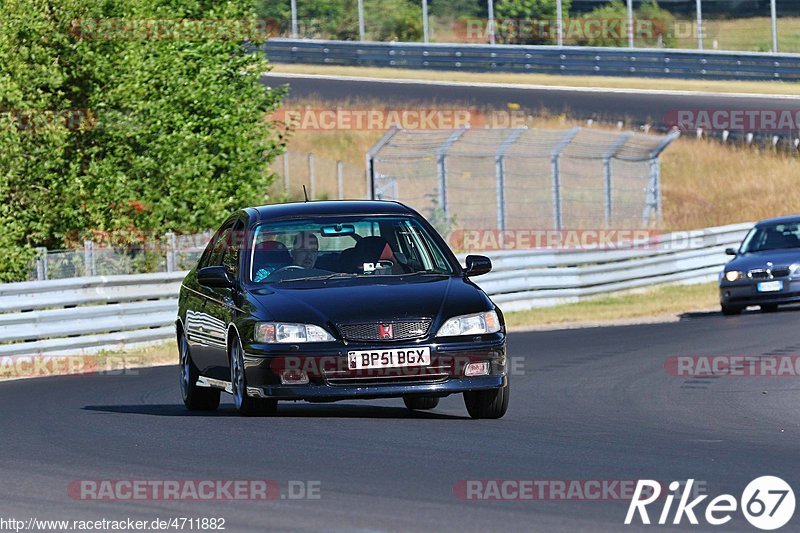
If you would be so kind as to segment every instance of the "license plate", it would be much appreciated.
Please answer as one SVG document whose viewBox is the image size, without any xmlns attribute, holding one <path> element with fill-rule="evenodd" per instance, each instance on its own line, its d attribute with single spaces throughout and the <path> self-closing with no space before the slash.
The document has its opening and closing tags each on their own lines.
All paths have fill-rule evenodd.
<svg viewBox="0 0 800 533">
<path fill-rule="evenodd" d="M 778 281 L 773 281 L 759 282 L 757 285 L 757 292 L 770 292 L 781 291 L 783 288 L 783 281 L 777 280 Z"/>
<path fill-rule="evenodd" d="M 430 347 L 420 347 L 418 348 L 379 349 L 352 351 L 348 352 L 348 366 L 350 370 L 381 368 L 408 367 L 426 366 L 430 364 Z"/>
</svg>

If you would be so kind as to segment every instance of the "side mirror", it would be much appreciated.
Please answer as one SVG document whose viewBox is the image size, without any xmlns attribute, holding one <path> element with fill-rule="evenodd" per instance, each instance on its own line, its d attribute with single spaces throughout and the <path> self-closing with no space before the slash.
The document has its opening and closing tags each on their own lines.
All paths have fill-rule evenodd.
<svg viewBox="0 0 800 533">
<path fill-rule="evenodd" d="M 737 254 L 737 253 L 736 249 L 732 248 L 728 248 L 725 250 L 725 254 L 727 255 L 736 256 Z"/>
<path fill-rule="evenodd" d="M 485 274 L 491 271 L 492 267 L 491 260 L 487 257 L 479 255 L 468 255 L 466 258 L 466 265 L 465 274 L 469 276 L 477 276 Z"/>
<path fill-rule="evenodd" d="M 200 269 L 197 274 L 198 283 L 206 287 L 229 288 L 233 286 L 233 280 L 227 270 L 222 266 L 209 266 Z"/>
</svg>

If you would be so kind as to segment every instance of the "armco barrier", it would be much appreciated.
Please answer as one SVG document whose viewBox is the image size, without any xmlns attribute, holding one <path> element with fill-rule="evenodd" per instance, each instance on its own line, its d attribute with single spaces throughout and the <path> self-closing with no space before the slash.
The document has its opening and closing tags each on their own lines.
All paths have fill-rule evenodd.
<svg viewBox="0 0 800 533">
<path fill-rule="evenodd" d="M 800 77 L 800 54 L 773 54 L 769 53 L 704 51 L 673 49 L 648 49 L 506 45 L 400 43 L 362 42 L 296 39 L 271 39 L 260 47 L 272 62 L 386 67 L 464 71 L 537 73 L 675 78 L 797 81 Z"/>
<path fill-rule="evenodd" d="M 112 348 L 132 343 L 173 338 L 179 287 L 185 272 L 78 278 L 60 280 L 0 284 L 0 356 L 59 353 L 64 354 L 87 349 Z M 493 260 L 493 271 L 475 280 L 504 311 L 512 311 L 576 301 L 595 295 L 657 284 L 702 282 L 715 279 L 727 259 L 723 250 L 739 243 L 752 224 L 738 224 L 693 232 L 688 241 L 685 233 L 667 234 L 646 246 L 593 251 L 555 250 L 528 250 L 487 253 Z"/>
</svg>

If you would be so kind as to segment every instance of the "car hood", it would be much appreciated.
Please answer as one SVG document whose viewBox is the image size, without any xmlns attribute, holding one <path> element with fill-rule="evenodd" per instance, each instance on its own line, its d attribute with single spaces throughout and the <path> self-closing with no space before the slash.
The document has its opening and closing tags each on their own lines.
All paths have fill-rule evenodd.
<svg viewBox="0 0 800 533">
<path fill-rule="evenodd" d="M 466 278 L 452 277 L 427 277 L 410 281 L 390 280 L 376 282 L 372 280 L 332 280 L 324 282 L 281 284 L 250 290 L 251 295 L 263 312 L 261 319 L 288 322 L 326 324 L 386 321 L 422 317 L 445 319 L 457 315 L 485 311 L 494 306 L 482 291 Z"/>
<path fill-rule="evenodd" d="M 771 250 L 741 254 L 726 264 L 725 270 L 735 270 L 748 271 L 754 269 L 761 269 L 769 266 L 782 267 L 787 267 L 795 263 L 800 263 L 800 249 L 794 247 L 793 249 Z M 773 265 L 766 265 L 769 261 Z"/>
</svg>

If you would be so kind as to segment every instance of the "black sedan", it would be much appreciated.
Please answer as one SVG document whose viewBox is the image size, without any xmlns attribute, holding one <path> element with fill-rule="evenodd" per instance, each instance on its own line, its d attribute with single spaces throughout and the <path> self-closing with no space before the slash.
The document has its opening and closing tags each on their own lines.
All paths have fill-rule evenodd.
<svg viewBox="0 0 800 533">
<path fill-rule="evenodd" d="M 231 215 L 213 236 L 197 265 L 182 282 L 176 326 L 180 360 L 180 386 L 185 405 L 192 410 L 213 410 L 219 405 L 221 390 L 232 394 L 237 411 L 248 416 L 275 413 L 278 400 L 327 401 L 402 397 L 409 410 L 434 409 L 441 397 L 462 392 L 467 410 L 473 418 L 500 418 L 507 412 L 509 393 L 505 351 L 506 335 L 503 314 L 470 278 L 491 271 L 491 260 L 482 256 L 467 256 L 464 269 L 436 230 L 417 212 L 399 203 L 371 201 L 329 201 L 281 204 L 245 209 Z"/>
<path fill-rule="evenodd" d="M 792 216 L 764 220 L 757 223 L 748 233 L 738 249 L 727 249 L 726 253 L 735 256 L 725 267 L 721 274 L 719 283 L 721 310 L 726 315 L 739 314 L 746 306 L 759 305 L 762 311 L 775 311 L 779 305 L 800 302 L 800 216 Z"/>
</svg>

